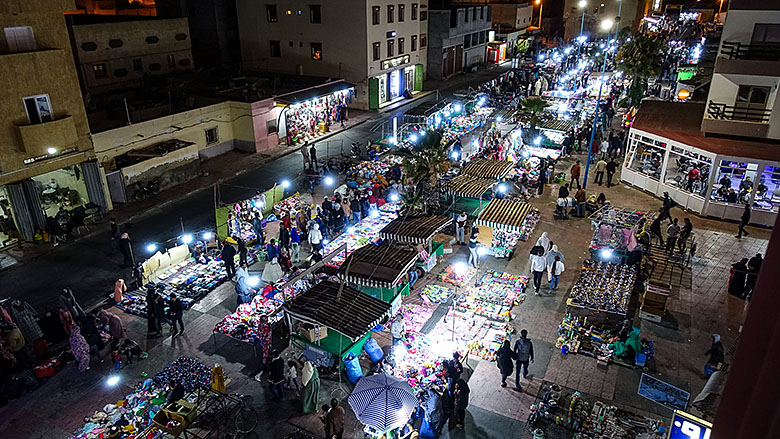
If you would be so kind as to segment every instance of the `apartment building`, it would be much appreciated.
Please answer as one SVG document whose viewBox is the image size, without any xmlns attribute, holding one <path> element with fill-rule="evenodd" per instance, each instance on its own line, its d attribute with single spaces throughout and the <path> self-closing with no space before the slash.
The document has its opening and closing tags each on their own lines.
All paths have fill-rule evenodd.
<svg viewBox="0 0 780 439">
<path fill-rule="evenodd" d="M 254 71 L 319 76 L 325 79 L 342 78 L 356 86 L 351 105 L 360 108 L 380 108 L 402 99 L 407 91 L 412 94 L 422 90 L 427 58 L 428 1 L 343 0 L 335 4 L 314 4 L 300 0 L 279 1 L 269 0 L 237 0 L 237 7 L 243 69 Z"/>
<path fill-rule="evenodd" d="M 76 8 L 72 0 L 4 0 L 0 6 L 0 73 L 3 83 L 0 100 L 3 110 L 0 116 L 0 246 L 13 244 L 17 239 L 32 240 L 37 229 L 47 229 L 47 217 L 54 217 L 61 208 L 70 211 L 81 208 L 103 211 L 106 207 L 106 199 L 98 164 L 93 159 L 93 148 L 63 12 Z"/>
<path fill-rule="evenodd" d="M 488 38 L 492 25 L 492 8 L 488 5 L 468 5 L 460 6 L 452 1 L 442 0 L 431 2 L 428 29 L 429 39 L 428 74 L 430 78 L 444 79 L 471 67 L 485 62 Z"/>
</svg>

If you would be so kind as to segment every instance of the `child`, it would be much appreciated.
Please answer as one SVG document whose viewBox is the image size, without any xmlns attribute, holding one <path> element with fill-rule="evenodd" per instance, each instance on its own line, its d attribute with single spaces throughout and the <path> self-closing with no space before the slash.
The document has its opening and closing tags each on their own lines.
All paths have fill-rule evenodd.
<svg viewBox="0 0 780 439">
<path fill-rule="evenodd" d="M 291 390 L 291 384 L 290 386 L 291 380 L 295 385 L 296 392 L 300 390 L 297 380 L 298 373 L 297 372 L 297 366 L 293 360 L 288 360 L 287 367 L 285 371 L 286 387 Z"/>
<path fill-rule="evenodd" d="M 119 341 L 115 340 L 112 345 L 111 357 L 114 364 L 114 370 L 119 371 L 122 367 L 121 362 L 121 358 L 119 346 Z"/>
<path fill-rule="evenodd" d="M 121 346 L 120 353 L 126 355 L 128 364 L 133 364 L 133 355 L 143 358 L 144 354 L 137 342 L 131 339 L 126 338 Z"/>
</svg>

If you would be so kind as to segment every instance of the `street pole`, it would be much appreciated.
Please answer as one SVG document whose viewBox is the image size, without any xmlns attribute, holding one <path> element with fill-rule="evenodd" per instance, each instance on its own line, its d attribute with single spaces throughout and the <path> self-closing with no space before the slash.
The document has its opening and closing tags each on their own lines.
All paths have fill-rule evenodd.
<svg viewBox="0 0 780 439">
<path fill-rule="evenodd" d="M 617 40 L 618 36 L 619 24 L 620 20 L 618 20 L 620 19 L 616 20 L 615 37 Z M 621 17 L 622 11 L 622 1 L 624 0 L 619 0 L 619 10 L 617 16 L 617 17 Z"/>
<path fill-rule="evenodd" d="M 609 42 L 609 38 L 611 30 L 611 26 L 607 33 L 607 43 L 604 50 L 605 50 L 601 73 L 600 83 L 595 114 L 593 120 L 590 139 L 587 150 L 586 149 L 587 157 L 586 164 L 582 187 L 585 189 L 587 185 L 588 179 L 589 168 L 591 161 L 591 151 L 595 136 L 596 128 L 600 107 L 600 101 L 605 80 L 604 81 L 607 58 L 610 47 Z"/>
<path fill-rule="evenodd" d="M 579 66 L 579 61 L 580 57 L 581 47 L 583 44 L 582 38 L 584 29 L 584 22 L 586 6 L 587 5 L 585 1 L 584 0 L 579 3 L 579 5 L 582 9 L 581 25 L 580 34 L 578 39 L 578 43 L 579 43 L 577 47 L 578 48 L 577 55 L 577 62 Z"/>
<path fill-rule="evenodd" d="M 542 18 L 543 6 L 543 2 L 542 0 L 538 0 L 537 2 L 540 6 L 539 20 L 539 24 L 538 26 L 541 31 L 542 25 Z"/>
</svg>

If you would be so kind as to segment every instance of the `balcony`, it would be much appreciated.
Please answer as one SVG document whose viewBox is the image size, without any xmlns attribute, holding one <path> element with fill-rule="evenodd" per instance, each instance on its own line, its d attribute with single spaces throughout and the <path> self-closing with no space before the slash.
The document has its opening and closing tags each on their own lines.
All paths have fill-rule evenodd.
<svg viewBox="0 0 780 439">
<path fill-rule="evenodd" d="M 746 43 L 723 41 L 720 53 L 715 66 L 714 73 L 729 74 L 745 74 L 763 76 L 780 76 L 780 44 L 762 43 Z"/>
<path fill-rule="evenodd" d="M 707 107 L 706 115 L 703 119 L 701 128 L 703 132 L 739 136 L 761 138 L 766 138 L 770 127 L 769 123 L 771 114 L 771 109 L 766 109 L 746 108 L 717 103 L 710 101 Z"/>
<path fill-rule="evenodd" d="M 38 124 L 16 125 L 16 129 L 19 135 L 25 153 L 34 157 L 49 154 L 49 148 L 55 148 L 58 150 L 74 146 L 78 143 L 78 134 L 73 117 L 69 115 L 63 115 L 54 120 Z"/>
</svg>

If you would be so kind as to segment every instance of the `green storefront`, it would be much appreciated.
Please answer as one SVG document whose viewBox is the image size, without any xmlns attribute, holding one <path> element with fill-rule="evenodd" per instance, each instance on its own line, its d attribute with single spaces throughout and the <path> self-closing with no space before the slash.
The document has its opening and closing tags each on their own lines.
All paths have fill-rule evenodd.
<svg viewBox="0 0 780 439">
<path fill-rule="evenodd" d="M 422 64 L 418 64 L 410 65 L 410 55 L 405 55 L 382 61 L 382 70 L 391 70 L 377 76 L 369 78 L 369 105 L 370 109 L 377 109 L 396 101 L 403 99 L 405 91 L 407 90 L 413 93 L 421 91 L 423 86 L 424 72 L 424 68 Z"/>
</svg>

